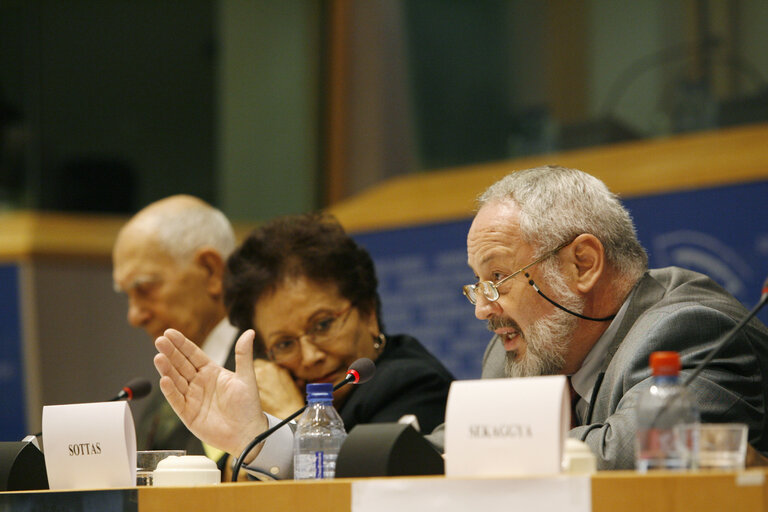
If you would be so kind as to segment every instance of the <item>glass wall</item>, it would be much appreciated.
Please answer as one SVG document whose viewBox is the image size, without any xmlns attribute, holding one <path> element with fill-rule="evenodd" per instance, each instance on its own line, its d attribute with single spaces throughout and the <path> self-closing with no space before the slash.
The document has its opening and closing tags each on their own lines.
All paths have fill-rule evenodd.
<svg viewBox="0 0 768 512">
<path fill-rule="evenodd" d="M 347 197 L 393 176 L 517 157 L 768 120 L 768 40 L 763 33 L 768 21 L 768 3 L 758 0 L 642 0 L 586 0 L 582 2 L 503 0 L 375 0 L 365 1 L 169 0 L 109 1 L 3 0 L 0 6 L 0 207 L 126 213 L 172 193 L 191 193 L 217 204 L 235 219 L 258 220 L 285 213 L 310 210 Z"/>
</svg>

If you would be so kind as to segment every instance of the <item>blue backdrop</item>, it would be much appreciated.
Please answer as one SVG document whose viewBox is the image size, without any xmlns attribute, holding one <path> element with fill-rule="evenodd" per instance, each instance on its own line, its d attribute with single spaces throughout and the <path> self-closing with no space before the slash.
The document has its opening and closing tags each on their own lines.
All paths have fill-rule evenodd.
<svg viewBox="0 0 768 512">
<path fill-rule="evenodd" d="M 23 369 L 21 337 L 18 278 L 18 268 L 14 265 L 0 265 L 0 441 L 20 441 L 26 434 L 25 408 L 23 386 Z"/>
<path fill-rule="evenodd" d="M 474 280 L 466 262 L 465 238 L 472 219 L 460 221 L 359 234 L 355 236 L 371 253 L 376 263 L 385 325 L 389 333 L 406 332 L 417 337 L 452 370 L 457 378 L 477 378 L 480 374 L 481 355 L 490 336 L 484 323 L 474 318 L 474 310 L 461 293 L 461 286 Z M 758 301 L 762 284 L 768 272 L 768 225 L 765 214 L 760 213 L 768 198 L 768 181 L 757 183 L 666 194 L 625 200 L 635 220 L 639 237 L 648 251 L 652 267 L 676 265 L 700 271 L 712 277 L 750 308 Z M 17 440 L 26 434 L 18 267 L 14 265 L 0 265 L 0 441 Z M 764 323 L 768 320 L 768 310 L 759 314 Z"/>
<path fill-rule="evenodd" d="M 354 237 L 370 251 L 375 261 L 380 282 L 379 289 L 382 298 L 384 323 L 388 333 L 406 332 L 418 338 L 460 378 L 479 378 L 481 357 L 490 335 L 483 322 L 475 319 L 473 308 L 461 294 L 461 286 L 473 281 L 473 275 L 466 263 L 466 235 L 472 219 L 461 221 L 358 234 Z M 768 272 L 768 225 L 765 214 L 760 213 L 768 198 L 768 181 L 749 184 L 656 195 L 623 201 L 634 217 L 640 240 L 649 253 L 651 267 L 675 265 L 699 271 L 712 277 L 750 308 L 758 301 L 763 282 Z M 764 323 L 768 319 L 768 311 L 759 314 Z"/>
</svg>

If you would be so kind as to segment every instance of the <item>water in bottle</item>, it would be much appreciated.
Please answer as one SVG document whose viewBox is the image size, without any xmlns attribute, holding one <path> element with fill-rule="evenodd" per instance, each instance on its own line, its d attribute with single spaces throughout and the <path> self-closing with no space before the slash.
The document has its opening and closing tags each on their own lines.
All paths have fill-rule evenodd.
<svg viewBox="0 0 768 512">
<path fill-rule="evenodd" d="M 346 437 L 346 432 L 341 418 L 332 404 L 332 384 L 328 383 L 307 384 L 307 407 L 298 420 L 294 438 L 294 479 L 334 478 L 337 457 L 342 444 Z"/>
<path fill-rule="evenodd" d="M 653 374 L 653 381 L 651 387 L 644 391 L 638 398 L 636 409 L 637 417 L 637 426 L 635 446 L 636 468 L 642 472 L 653 469 L 681 470 L 691 467 L 692 459 L 690 447 L 683 440 L 681 426 L 699 422 L 699 413 L 688 392 L 679 382 L 680 358 L 676 352 L 654 352 L 650 357 L 650 364 Z"/>
</svg>

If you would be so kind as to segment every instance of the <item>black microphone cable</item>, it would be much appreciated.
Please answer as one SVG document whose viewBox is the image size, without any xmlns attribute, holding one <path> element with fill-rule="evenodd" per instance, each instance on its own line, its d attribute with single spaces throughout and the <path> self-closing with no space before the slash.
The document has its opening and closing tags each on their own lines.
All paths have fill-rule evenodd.
<svg viewBox="0 0 768 512">
<path fill-rule="evenodd" d="M 236 482 L 244 460 L 250 451 L 257 445 L 298 416 L 306 409 L 307 403 L 298 410 L 277 424 L 258 435 L 245 447 L 234 463 L 231 481 Z M 352 363 L 343 380 L 333 387 L 334 392 L 349 383 L 359 384 L 368 381 L 373 375 L 375 368 L 374 362 L 367 358 L 361 358 Z"/>
<path fill-rule="evenodd" d="M 616 317 L 616 314 L 610 315 L 605 317 L 597 318 L 586 316 L 567 309 L 567 308 L 551 299 L 542 292 L 535 283 L 527 271 L 524 275 L 528 280 L 528 284 L 532 286 L 537 293 L 546 300 L 556 307 L 572 315 L 585 320 L 600 322 L 611 321 Z"/>
<path fill-rule="evenodd" d="M 720 351 L 725 345 L 736 337 L 736 336 L 744 327 L 768 302 L 768 278 L 763 285 L 761 297 L 757 303 L 742 320 L 735 325 L 710 351 L 705 358 L 701 361 L 681 384 L 681 392 L 673 395 L 665 402 L 662 405 L 655 415 L 650 423 L 650 428 L 655 428 L 659 419 L 682 395 L 682 389 L 687 388 L 690 383 L 701 373 L 706 366 Z"/>
<path fill-rule="evenodd" d="M 734 338 L 741 330 L 768 302 L 768 278 L 763 285 L 762 294 L 758 302 L 748 314 L 735 326 L 731 330 L 710 352 L 705 358 L 683 382 L 683 387 L 687 387 L 692 380 L 699 375 L 703 369 L 720 351 L 724 346 Z"/>
</svg>

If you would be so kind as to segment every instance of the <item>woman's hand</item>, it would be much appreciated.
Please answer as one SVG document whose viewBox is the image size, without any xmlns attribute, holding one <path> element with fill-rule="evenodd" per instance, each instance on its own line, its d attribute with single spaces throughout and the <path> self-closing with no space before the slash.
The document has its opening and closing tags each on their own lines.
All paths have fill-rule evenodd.
<svg viewBox="0 0 768 512">
<path fill-rule="evenodd" d="M 301 390 L 288 371 L 273 362 L 263 359 L 255 359 L 253 364 L 263 411 L 282 419 L 286 418 L 304 405 L 304 398 Z"/>
</svg>

